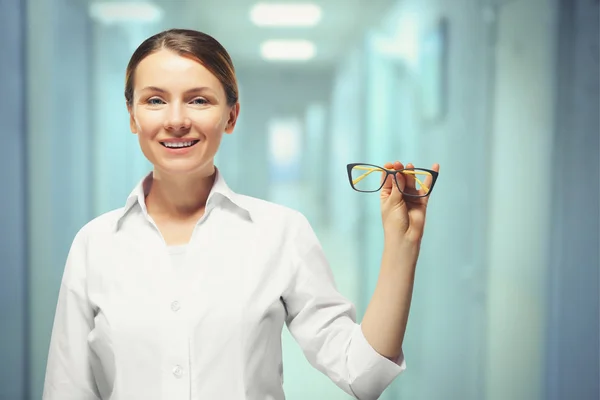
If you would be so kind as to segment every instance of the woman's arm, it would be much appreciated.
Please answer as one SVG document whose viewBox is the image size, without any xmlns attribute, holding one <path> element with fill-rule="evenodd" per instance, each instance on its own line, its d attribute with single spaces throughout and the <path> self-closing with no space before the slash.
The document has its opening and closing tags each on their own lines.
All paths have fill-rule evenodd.
<svg viewBox="0 0 600 400">
<path fill-rule="evenodd" d="M 356 310 L 354 305 L 337 290 L 332 272 L 319 241 L 304 216 L 298 215 L 294 222 L 296 234 L 290 241 L 290 252 L 293 256 L 290 284 L 283 297 L 287 313 L 286 323 L 290 332 L 302 349 L 309 362 L 316 368 L 325 374 L 338 386 L 349 394 L 360 400 L 373 400 L 379 398 L 381 394 L 389 385 L 405 368 L 404 358 L 391 360 L 378 353 L 367 341 L 361 327 L 356 321 Z"/>
<path fill-rule="evenodd" d="M 405 200 L 389 174 L 381 192 L 381 204 L 384 233 L 384 248 L 378 281 L 372 298 L 367 309 L 361 325 L 366 339 L 377 352 L 391 360 L 396 360 L 401 354 L 411 304 L 416 266 L 423 234 L 428 197 Z M 407 180 L 400 174 L 396 174 L 401 188 L 415 183 Z M 402 163 L 397 162 L 393 164 L 387 163 L 384 168 L 403 169 Z M 439 165 L 434 163 L 433 170 L 439 171 Z M 408 168 L 413 167 L 411 163 Z"/>
<path fill-rule="evenodd" d="M 81 230 L 76 236 L 70 249 L 63 275 L 55 315 L 47 363 L 43 395 L 43 400 L 96 400 L 100 399 L 89 361 L 88 335 L 93 328 L 94 312 L 88 301 L 86 286 L 85 237 Z"/>
<path fill-rule="evenodd" d="M 361 325 L 365 338 L 377 352 L 393 361 L 398 359 L 401 353 L 403 341 L 407 325 L 412 296 L 416 265 L 419 249 L 418 244 L 400 244 L 393 242 L 385 243 L 378 281 L 372 298 L 367 308 Z"/>
<path fill-rule="evenodd" d="M 296 226 L 294 237 L 290 241 L 290 252 L 293 258 L 290 284 L 283 296 L 287 312 L 287 326 L 311 364 L 324 373 L 343 390 L 361 400 L 375 400 L 406 367 L 401 348 L 409 310 L 416 264 L 424 220 L 424 213 L 411 209 L 409 218 L 405 213 L 409 212 L 399 197 L 399 191 L 393 192 L 389 183 L 382 190 L 382 214 L 384 222 L 385 240 L 381 270 L 376 290 L 361 325 L 356 323 L 356 311 L 354 305 L 337 291 L 331 270 L 319 242 L 305 217 L 300 215 L 292 224 Z"/>
</svg>

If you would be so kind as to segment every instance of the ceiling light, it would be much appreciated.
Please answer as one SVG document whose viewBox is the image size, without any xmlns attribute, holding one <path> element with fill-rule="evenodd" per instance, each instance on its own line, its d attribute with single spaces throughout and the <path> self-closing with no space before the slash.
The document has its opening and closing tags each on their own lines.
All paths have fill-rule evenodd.
<svg viewBox="0 0 600 400">
<path fill-rule="evenodd" d="M 269 40 L 261 43 L 261 54 L 264 59 L 269 60 L 282 60 L 303 61 L 308 60 L 314 57 L 316 53 L 316 49 L 314 43 L 306 40 Z"/>
<path fill-rule="evenodd" d="M 320 21 L 322 12 L 318 5 L 310 3 L 257 3 L 252 8 L 250 12 L 250 18 L 253 23 L 258 26 L 314 26 Z"/>
<path fill-rule="evenodd" d="M 90 15 L 93 19 L 106 24 L 111 24 L 121 22 L 145 22 L 147 23 L 159 21 L 162 17 L 163 13 L 159 7 L 149 2 L 94 2 L 90 4 L 89 11 Z"/>
</svg>

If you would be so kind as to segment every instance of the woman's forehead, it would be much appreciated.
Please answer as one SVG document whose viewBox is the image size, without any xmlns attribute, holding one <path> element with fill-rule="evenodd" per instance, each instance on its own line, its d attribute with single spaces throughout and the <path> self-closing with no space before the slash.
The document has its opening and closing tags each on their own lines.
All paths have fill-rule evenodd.
<svg viewBox="0 0 600 400">
<path fill-rule="evenodd" d="M 205 67 L 199 62 L 190 57 L 182 56 L 168 50 L 160 50 L 143 59 L 138 66 L 136 70 L 136 87 L 157 86 L 170 84 L 196 86 L 217 87 L 221 84 L 216 77 Z"/>
</svg>

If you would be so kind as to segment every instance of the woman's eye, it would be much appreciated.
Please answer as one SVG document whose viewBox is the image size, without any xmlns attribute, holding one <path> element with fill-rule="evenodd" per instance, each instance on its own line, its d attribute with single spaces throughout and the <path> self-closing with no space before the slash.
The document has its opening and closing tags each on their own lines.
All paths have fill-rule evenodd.
<svg viewBox="0 0 600 400">
<path fill-rule="evenodd" d="M 206 99 L 202 98 L 197 98 L 193 100 L 192 103 L 198 105 L 203 105 L 208 103 L 208 101 Z"/>
<path fill-rule="evenodd" d="M 148 100 L 148 104 L 153 105 L 157 105 L 164 104 L 164 102 L 160 99 L 156 98 L 152 98 Z"/>
</svg>

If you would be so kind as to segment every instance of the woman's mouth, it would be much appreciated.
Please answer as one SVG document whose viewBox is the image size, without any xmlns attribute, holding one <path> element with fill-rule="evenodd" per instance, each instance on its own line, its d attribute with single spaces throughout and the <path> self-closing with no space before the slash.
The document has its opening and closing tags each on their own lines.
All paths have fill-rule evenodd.
<svg viewBox="0 0 600 400">
<path fill-rule="evenodd" d="M 199 142 L 201 140 L 192 140 L 188 141 L 170 142 L 159 142 L 165 147 L 171 149 L 175 149 L 188 148 L 193 146 Z"/>
</svg>

